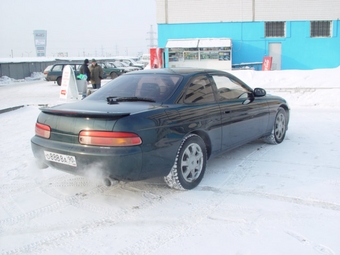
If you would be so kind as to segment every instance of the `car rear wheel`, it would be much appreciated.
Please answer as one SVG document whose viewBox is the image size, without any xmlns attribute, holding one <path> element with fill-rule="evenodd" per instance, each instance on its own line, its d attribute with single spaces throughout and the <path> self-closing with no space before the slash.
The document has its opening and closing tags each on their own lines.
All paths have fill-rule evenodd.
<svg viewBox="0 0 340 255">
<path fill-rule="evenodd" d="M 111 79 L 114 79 L 118 77 L 118 75 L 114 72 L 113 71 L 110 75 Z"/>
<path fill-rule="evenodd" d="M 60 87 L 61 83 L 62 78 L 60 77 L 58 77 L 57 80 L 56 80 L 58 85 L 59 85 Z"/>
<path fill-rule="evenodd" d="M 202 138 L 197 135 L 192 134 L 184 138 L 178 151 L 176 156 L 174 165 L 168 175 L 164 179 L 168 186 L 175 189 L 184 190 L 189 190 L 195 188 L 201 181 L 204 175 L 206 167 L 207 157 L 207 153 L 206 146 Z"/>
<path fill-rule="evenodd" d="M 282 108 L 280 107 L 275 118 L 275 120 L 272 132 L 271 133 L 269 136 L 264 137 L 264 141 L 267 143 L 272 144 L 279 144 L 284 140 L 287 128 L 287 122 L 286 111 Z"/>
</svg>

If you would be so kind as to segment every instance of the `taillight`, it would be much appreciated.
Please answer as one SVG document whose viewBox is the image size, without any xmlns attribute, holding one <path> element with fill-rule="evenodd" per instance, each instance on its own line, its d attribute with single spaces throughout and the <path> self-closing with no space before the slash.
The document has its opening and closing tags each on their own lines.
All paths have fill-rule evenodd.
<svg viewBox="0 0 340 255">
<path fill-rule="evenodd" d="M 45 138 L 50 138 L 51 129 L 50 126 L 44 124 L 38 123 L 36 123 L 35 130 L 35 134 L 38 136 Z"/>
<path fill-rule="evenodd" d="M 98 131 L 86 131 L 84 130 L 79 133 L 79 143 L 82 144 L 86 145 L 107 146 L 111 146 L 109 147 L 118 146 L 131 146 L 140 145 L 142 142 L 141 138 L 137 135 L 133 133 L 125 132 L 120 132 Z"/>
</svg>

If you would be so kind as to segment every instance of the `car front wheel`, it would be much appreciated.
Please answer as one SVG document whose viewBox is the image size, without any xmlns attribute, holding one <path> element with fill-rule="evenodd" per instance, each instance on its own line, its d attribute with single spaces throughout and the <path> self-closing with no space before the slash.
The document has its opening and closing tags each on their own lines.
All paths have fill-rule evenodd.
<svg viewBox="0 0 340 255">
<path fill-rule="evenodd" d="M 196 135 L 192 134 L 184 138 L 178 151 L 176 156 L 174 165 L 168 175 L 164 179 L 168 186 L 175 189 L 184 190 L 189 190 L 195 188 L 201 181 L 204 175 L 206 167 L 207 157 L 207 153 L 206 146 L 202 138 Z"/>
<path fill-rule="evenodd" d="M 275 120 L 273 128 L 271 134 L 268 136 L 264 137 L 264 141 L 267 143 L 272 144 L 279 144 L 284 140 L 287 128 L 287 120 L 286 113 L 284 109 L 280 107 L 275 118 Z"/>
</svg>

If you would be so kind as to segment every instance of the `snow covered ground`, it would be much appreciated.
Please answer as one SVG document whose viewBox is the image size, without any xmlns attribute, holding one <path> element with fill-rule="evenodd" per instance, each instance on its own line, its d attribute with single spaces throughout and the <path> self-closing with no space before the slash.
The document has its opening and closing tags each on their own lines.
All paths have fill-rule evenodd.
<svg viewBox="0 0 340 255">
<path fill-rule="evenodd" d="M 263 87 L 270 93 L 280 95 L 287 99 L 291 107 L 291 120 L 285 141 L 281 145 L 274 146 L 257 141 L 239 148 L 209 161 L 205 177 L 196 189 L 189 191 L 177 191 L 168 188 L 161 178 L 131 183 L 120 183 L 113 187 L 105 187 L 99 181 L 71 175 L 49 168 L 42 170 L 36 169 L 30 146 L 30 139 L 34 134 L 34 126 L 39 110 L 39 105 L 46 104 L 52 105 L 62 102 L 58 97 L 60 87 L 51 82 L 33 80 L 0 82 L 0 110 L 16 106 L 25 106 L 18 109 L 0 114 L 1 159 L 0 182 L 0 254 L 73 254 L 215 254 L 248 255 L 252 254 L 307 255 L 331 255 L 340 254 L 340 167 L 337 160 L 340 154 L 340 72 L 340 68 L 308 71 L 272 71 L 268 72 L 245 70 L 231 71 L 253 87 Z"/>
</svg>

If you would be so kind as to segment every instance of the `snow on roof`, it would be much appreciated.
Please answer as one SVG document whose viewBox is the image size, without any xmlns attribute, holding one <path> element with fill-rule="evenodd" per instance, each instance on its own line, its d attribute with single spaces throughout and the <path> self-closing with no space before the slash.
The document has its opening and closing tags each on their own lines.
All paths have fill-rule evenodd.
<svg viewBox="0 0 340 255">
<path fill-rule="evenodd" d="M 55 58 L 37 57 L 22 57 L 20 58 L 0 58 L 0 63 L 16 63 L 33 62 L 49 62 L 57 60 Z"/>
<path fill-rule="evenodd" d="M 183 48 L 212 47 L 231 47 L 231 39 L 229 38 L 197 38 L 195 39 L 170 39 L 167 41 L 166 48 Z"/>
<path fill-rule="evenodd" d="M 88 59 L 90 60 L 94 58 L 94 59 L 98 60 L 102 60 L 117 59 L 117 57 L 58 57 L 54 58 L 40 57 L 23 57 L 19 58 L 0 58 L 0 63 L 16 63 L 35 62 L 46 62 L 61 61 L 59 60 L 66 61 L 84 61 L 84 59 Z M 135 57 L 130 57 L 131 59 L 135 59 Z M 129 57 L 124 57 L 127 58 Z"/>
<path fill-rule="evenodd" d="M 198 44 L 198 39 L 171 39 L 167 41 L 166 48 L 197 48 Z"/>
</svg>

